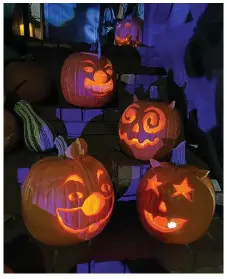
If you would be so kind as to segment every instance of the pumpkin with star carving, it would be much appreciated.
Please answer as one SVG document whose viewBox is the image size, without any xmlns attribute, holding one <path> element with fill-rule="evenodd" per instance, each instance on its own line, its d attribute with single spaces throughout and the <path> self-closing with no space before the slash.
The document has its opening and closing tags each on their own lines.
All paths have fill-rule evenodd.
<svg viewBox="0 0 227 279">
<path fill-rule="evenodd" d="M 135 95 L 134 97 L 134 102 L 126 108 L 121 117 L 119 123 L 119 132 L 120 146 L 125 153 L 134 157 L 140 160 L 150 160 L 151 158 L 160 159 L 169 154 L 175 146 L 180 135 L 181 129 L 181 124 L 179 112 L 174 108 L 175 104 L 174 100 L 171 104 L 155 101 L 139 101 Z"/>
<path fill-rule="evenodd" d="M 163 242 L 175 244 L 188 244 L 200 238 L 207 230 L 211 222 L 214 213 L 215 205 L 215 196 L 212 183 L 208 176 L 209 172 L 187 164 L 179 166 L 169 163 L 160 163 L 151 159 L 151 167 L 142 179 L 138 188 L 137 197 L 137 207 L 140 219 L 145 229 L 152 235 L 156 237 Z"/>
<path fill-rule="evenodd" d="M 113 70 L 113 66 L 109 59 L 102 55 L 99 60 L 98 54 L 92 53 L 74 53 L 67 58 L 62 68 L 61 78 L 61 82 L 63 94 L 66 101 L 71 104 L 77 106 L 82 107 L 93 108 L 102 107 L 111 100 L 114 94 L 116 87 L 115 85 L 116 81 L 116 76 Z"/>
<path fill-rule="evenodd" d="M 65 151 L 66 158 L 53 157 L 47 157 L 39 161 L 33 165 L 28 174 L 23 185 L 22 200 L 23 218 L 28 229 L 34 238 L 48 245 L 70 245 L 89 240 L 99 234 L 104 228 L 108 222 L 112 213 L 114 202 L 114 193 L 112 183 L 108 173 L 104 166 L 97 160 L 93 157 L 87 154 L 87 144 L 83 139 L 79 138 Z"/>
</svg>

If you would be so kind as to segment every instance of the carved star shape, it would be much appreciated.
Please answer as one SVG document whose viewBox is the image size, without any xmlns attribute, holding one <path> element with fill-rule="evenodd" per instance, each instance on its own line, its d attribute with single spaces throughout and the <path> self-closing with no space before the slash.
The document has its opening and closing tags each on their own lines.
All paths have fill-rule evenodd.
<svg viewBox="0 0 227 279">
<path fill-rule="evenodd" d="M 174 187 L 176 191 L 172 196 L 173 197 L 174 197 L 178 196 L 183 195 L 187 200 L 192 201 L 192 199 L 190 194 L 193 190 L 194 191 L 190 186 L 189 188 L 189 183 L 187 178 L 185 178 L 182 182 L 181 184 L 173 184 Z"/>
<path fill-rule="evenodd" d="M 148 183 L 145 189 L 145 190 L 149 190 L 151 189 L 155 192 L 157 196 L 159 196 L 159 192 L 157 188 L 164 183 L 158 181 L 157 179 L 157 175 L 156 174 L 153 178 L 149 179 L 148 178 Z"/>
</svg>

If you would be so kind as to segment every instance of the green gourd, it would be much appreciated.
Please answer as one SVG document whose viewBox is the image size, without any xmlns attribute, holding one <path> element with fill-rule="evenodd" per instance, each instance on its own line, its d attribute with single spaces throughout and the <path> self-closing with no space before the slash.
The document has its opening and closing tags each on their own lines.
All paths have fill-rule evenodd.
<svg viewBox="0 0 227 279">
<path fill-rule="evenodd" d="M 38 116 L 36 112 L 34 111 L 32 107 L 28 102 L 24 100 L 20 100 L 15 104 L 14 109 L 18 116 L 23 120 L 24 128 L 24 139 L 26 147 L 30 150 L 38 153 L 42 152 L 46 152 L 56 148 L 58 149 L 59 156 L 63 156 L 64 152 L 67 147 L 67 145 L 63 137 L 57 136 L 51 125 Z"/>
</svg>

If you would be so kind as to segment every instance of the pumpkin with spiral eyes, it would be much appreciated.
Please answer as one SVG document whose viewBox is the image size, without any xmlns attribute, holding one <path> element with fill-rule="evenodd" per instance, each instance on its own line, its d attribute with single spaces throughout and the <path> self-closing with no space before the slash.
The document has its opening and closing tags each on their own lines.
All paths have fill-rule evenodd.
<svg viewBox="0 0 227 279">
<path fill-rule="evenodd" d="M 63 159 L 58 157 L 48 157 L 39 161 L 33 165 L 28 174 L 23 185 L 22 200 L 23 218 L 28 229 L 34 238 L 48 245 L 70 245 L 89 240 L 99 234 L 109 221 L 113 209 L 114 201 L 114 193 L 112 183 L 108 173 L 104 166 L 96 159 L 86 154 L 87 150 L 87 143 L 82 139 L 77 139 L 65 152 L 67 158 Z"/>
<path fill-rule="evenodd" d="M 212 220 L 215 208 L 215 195 L 212 183 L 208 176 L 209 172 L 187 164 L 179 166 L 168 163 L 161 163 L 151 160 L 152 166 L 141 180 L 137 194 L 137 207 L 141 222 L 146 230 L 152 235 L 164 242 L 175 244 L 188 244 L 200 238 L 207 230 Z"/>
<path fill-rule="evenodd" d="M 116 79 L 111 62 L 107 58 L 103 56 L 99 59 L 97 54 L 93 53 L 74 53 L 66 59 L 62 69 L 61 78 L 61 82 L 63 94 L 67 102 L 73 105 L 83 107 L 91 108 L 102 107 L 111 100 L 115 91 L 115 83 Z"/>
<path fill-rule="evenodd" d="M 134 96 L 134 103 L 127 107 L 120 118 L 119 125 L 119 131 L 120 145 L 124 152 L 135 157 L 136 158 L 142 160 L 148 160 L 152 158 L 160 159 L 169 154 L 177 142 L 180 132 L 180 118 L 179 113 L 174 109 L 175 103 L 174 101 L 169 105 L 163 102 L 145 101 L 140 101 Z"/>
</svg>

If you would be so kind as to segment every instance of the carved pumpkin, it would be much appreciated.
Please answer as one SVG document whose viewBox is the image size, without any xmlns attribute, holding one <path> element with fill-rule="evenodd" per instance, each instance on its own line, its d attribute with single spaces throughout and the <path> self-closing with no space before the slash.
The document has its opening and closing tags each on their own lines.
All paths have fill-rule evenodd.
<svg viewBox="0 0 227 279">
<path fill-rule="evenodd" d="M 26 225 L 31 234 L 38 240 L 49 245 L 69 245 L 89 240 L 101 232 L 109 220 L 113 209 L 114 201 L 114 194 L 112 184 L 109 175 L 103 165 L 96 159 L 86 154 L 87 148 L 87 143 L 81 139 L 77 139 L 66 151 L 67 158 L 63 159 L 58 157 L 48 157 L 35 163 L 30 170 L 23 185 L 22 200 L 23 217 Z"/>
<path fill-rule="evenodd" d="M 115 32 L 115 44 L 119 46 L 126 45 L 130 45 L 134 47 L 136 47 L 142 43 L 142 31 L 143 21 L 137 18 L 132 18 L 134 19 L 125 19 L 119 22 L 117 25 Z"/>
<path fill-rule="evenodd" d="M 50 81 L 48 77 L 48 73 L 46 73 L 44 69 L 38 65 L 34 61 L 28 60 L 21 60 L 23 61 L 18 61 L 8 64 L 4 71 L 4 75 L 5 83 L 4 83 L 6 94 L 10 95 L 9 97 L 14 100 L 18 100 L 22 99 L 27 101 L 31 103 L 38 103 L 42 101 L 47 98 L 50 94 L 50 87 L 51 89 Z"/>
<path fill-rule="evenodd" d="M 76 106 L 92 108 L 101 107 L 111 100 L 115 91 L 115 82 L 116 78 L 110 61 L 106 57 L 102 56 L 99 61 L 97 54 L 87 53 L 74 53 L 66 59 L 62 69 L 61 78 L 61 82 L 63 94 L 67 102 Z"/>
<path fill-rule="evenodd" d="M 174 147 L 180 134 L 180 117 L 178 113 L 174 108 L 176 102 L 172 102 L 170 105 L 161 102 L 147 101 L 139 101 L 135 96 L 134 103 L 127 107 L 120 118 L 119 125 L 119 132 L 120 144 L 123 151 L 129 155 L 132 155 L 136 158 L 142 160 L 148 160 L 152 158 L 160 159 L 169 154 Z"/>
<path fill-rule="evenodd" d="M 198 239 L 206 232 L 214 214 L 215 204 L 215 195 L 212 183 L 208 176 L 209 171 L 201 170 L 191 165 L 184 165 L 180 167 L 169 163 L 155 163 L 151 161 L 152 166 L 141 180 L 137 194 L 137 207 L 141 222 L 147 231 L 152 235 L 164 242 L 179 244 L 188 244 Z"/>
<path fill-rule="evenodd" d="M 19 138 L 19 128 L 17 120 L 14 115 L 10 112 L 6 110 L 4 110 L 4 151 L 10 151 L 15 145 L 18 142 Z"/>
</svg>

